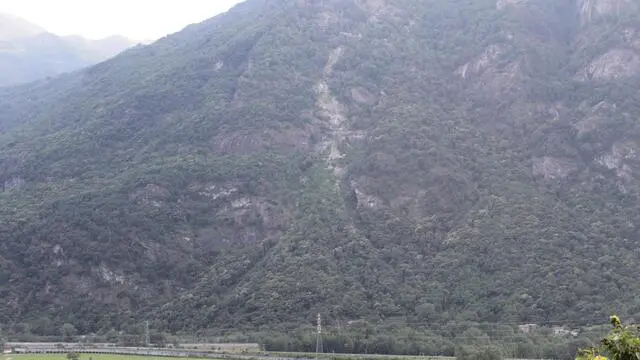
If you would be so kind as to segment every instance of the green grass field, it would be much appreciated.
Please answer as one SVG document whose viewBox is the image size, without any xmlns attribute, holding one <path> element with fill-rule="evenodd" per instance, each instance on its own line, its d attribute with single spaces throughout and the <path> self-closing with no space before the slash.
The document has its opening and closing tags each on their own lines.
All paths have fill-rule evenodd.
<svg viewBox="0 0 640 360">
<path fill-rule="evenodd" d="M 95 354 L 80 354 L 80 360 L 90 360 L 88 359 L 97 360 L 167 360 L 173 358 L 163 357 L 146 356 L 126 355 Z M 17 355 L 11 354 L 0 356 L 0 360 L 67 360 L 66 354 L 21 354 Z"/>
</svg>

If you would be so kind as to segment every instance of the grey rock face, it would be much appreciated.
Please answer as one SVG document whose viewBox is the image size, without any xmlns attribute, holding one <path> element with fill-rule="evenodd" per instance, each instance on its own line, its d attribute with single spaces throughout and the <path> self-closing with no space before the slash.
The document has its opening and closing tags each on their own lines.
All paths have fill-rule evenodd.
<svg viewBox="0 0 640 360">
<path fill-rule="evenodd" d="M 611 80 L 617 80 L 631 77 L 640 73 L 640 57 L 635 51 L 626 49 L 613 49 L 593 60 L 586 68 L 585 79 L 598 80 L 602 80 L 606 81 Z"/>
</svg>

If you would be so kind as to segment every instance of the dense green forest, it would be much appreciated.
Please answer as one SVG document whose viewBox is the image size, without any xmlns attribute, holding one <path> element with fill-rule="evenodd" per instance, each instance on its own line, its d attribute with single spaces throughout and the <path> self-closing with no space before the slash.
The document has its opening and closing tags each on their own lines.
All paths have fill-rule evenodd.
<svg viewBox="0 0 640 360">
<path fill-rule="evenodd" d="M 557 339 L 553 334 L 523 336 L 517 324 L 563 325 L 585 330 L 615 312 L 635 322 L 640 316 L 640 290 L 638 262 L 640 105 L 640 4 L 629 0 L 421 0 L 249 0 L 222 15 L 77 73 L 0 91 L 0 296 L 0 323 L 25 326 L 30 334 L 59 336 L 62 324 L 71 324 L 80 334 L 128 329 L 148 318 L 156 331 L 214 336 L 256 336 L 280 350 L 311 347 L 310 330 L 317 313 L 322 313 L 337 330 L 342 323 L 369 325 L 336 334 L 335 351 L 362 351 L 364 336 L 389 338 L 372 352 L 454 354 L 458 343 L 450 331 L 492 344 L 501 338 L 483 325 L 508 323 L 515 345 L 569 357 L 602 334 Z"/>
</svg>

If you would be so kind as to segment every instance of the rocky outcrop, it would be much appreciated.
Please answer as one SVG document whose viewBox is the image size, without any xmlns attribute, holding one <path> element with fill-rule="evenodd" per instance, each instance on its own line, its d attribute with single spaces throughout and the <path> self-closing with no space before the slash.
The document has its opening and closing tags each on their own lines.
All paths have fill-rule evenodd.
<svg viewBox="0 0 640 360">
<path fill-rule="evenodd" d="M 316 19 L 316 23 L 322 28 L 327 28 L 335 24 L 339 21 L 339 17 L 335 14 L 330 12 L 322 12 L 317 15 Z"/>
<path fill-rule="evenodd" d="M 517 60 L 508 62 L 504 61 L 504 56 L 508 53 L 507 46 L 502 44 L 494 44 L 487 47 L 483 53 L 474 59 L 457 68 L 454 73 L 458 76 L 465 80 L 474 82 L 483 92 L 488 90 L 499 93 L 503 93 L 511 90 L 515 84 L 517 84 L 521 74 L 520 64 Z"/>
<path fill-rule="evenodd" d="M 584 71 L 583 80 L 593 80 L 606 81 L 617 80 L 631 77 L 640 74 L 640 57 L 635 51 L 628 49 L 613 49 L 598 57 L 591 61 Z"/>
<path fill-rule="evenodd" d="M 101 279 L 107 283 L 114 285 L 123 285 L 128 282 L 126 276 L 120 272 L 114 271 L 107 266 L 107 265 L 103 263 L 99 267 L 95 269 L 95 271 Z"/>
<path fill-rule="evenodd" d="M 611 151 L 599 157 L 595 161 L 596 163 L 605 167 L 610 170 L 615 170 L 616 176 L 625 181 L 631 181 L 633 178 L 633 170 L 631 163 L 638 158 L 637 146 L 633 143 L 617 143 L 612 146 Z"/>
<path fill-rule="evenodd" d="M 516 6 L 524 4 L 529 0 L 498 0 L 496 4 L 496 8 L 501 11 L 506 9 L 507 7 L 512 6 Z"/>
<path fill-rule="evenodd" d="M 401 16 L 398 13 L 399 9 L 393 6 L 393 1 L 385 0 L 354 0 L 354 3 L 370 15 L 368 20 L 371 22 L 376 22 L 382 18 L 386 17 L 397 16 Z"/>
<path fill-rule="evenodd" d="M 578 137 L 586 135 L 594 131 L 612 117 L 616 111 L 616 105 L 605 101 L 603 101 L 592 107 L 585 105 L 581 106 L 585 116 L 578 122 L 573 126 L 578 130 Z"/>
<path fill-rule="evenodd" d="M 378 98 L 375 94 L 373 94 L 365 88 L 361 87 L 356 87 L 351 89 L 351 96 L 354 101 L 358 103 L 368 105 L 372 105 L 377 102 Z"/>
<path fill-rule="evenodd" d="M 640 51 L 640 30 L 639 30 L 635 28 L 627 28 L 622 31 L 622 38 L 625 43 L 630 47 L 636 50 L 636 51 Z"/>
<path fill-rule="evenodd" d="M 356 181 L 354 180 L 350 182 L 351 188 L 354 191 L 357 203 L 357 208 L 362 209 L 376 209 L 383 206 L 383 200 L 369 193 L 365 192 L 364 187 Z"/>
<path fill-rule="evenodd" d="M 207 184 L 191 184 L 188 189 L 192 192 L 196 193 L 201 196 L 214 200 L 222 199 L 227 198 L 234 194 L 238 192 L 238 187 L 234 185 L 228 184 L 219 185 L 212 183 Z"/>
<path fill-rule="evenodd" d="M 386 0 L 355 0 L 355 3 L 361 8 L 369 12 L 373 12 L 374 13 L 379 11 L 383 9 L 387 4 L 386 5 Z"/>
<path fill-rule="evenodd" d="M 558 158 L 546 156 L 547 157 L 534 158 L 533 161 L 532 172 L 534 176 L 543 178 L 545 180 L 559 180 L 567 178 L 569 175 L 577 170 L 577 166 L 569 159 Z"/>
<path fill-rule="evenodd" d="M 20 177 L 16 176 L 15 176 L 5 181 L 2 184 L 2 189 L 5 191 L 10 191 L 20 189 L 26 182 L 25 180 Z"/>
<path fill-rule="evenodd" d="M 493 66 L 502 55 L 504 55 L 506 51 L 502 45 L 498 44 L 494 44 L 487 47 L 483 53 L 475 59 L 459 67 L 455 72 L 458 75 L 465 79 L 471 75 L 480 75 Z"/>
<path fill-rule="evenodd" d="M 633 0 L 577 0 L 577 6 L 579 15 L 583 24 L 588 24 L 598 17 L 614 15 L 618 15 L 625 11 L 630 7 L 635 5 Z"/>
<path fill-rule="evenodd" d="M 339 164 L 339 160 L 343 158 L 345 154 L 340 150 L 341 145 L 349 132 L 347 126 L 346 120 L 347 120 L 344 110 L 344 105 L 339 102 L 331 92 L 328 82 L 328 78 L 333 74 L 333 68 L 342 56 L 344 51 L 344 47 L 338 47 L 331 52 L 328 60 L 324 68 L 324 76 L 322 80 L 316 84 L 316 88 L 318 116 L 323 121 L 325 126 L 328 130 L 328 134 L 324 137 L 321 143 L 321 150 L 328 150 L 327 160 L 330 167 L 336 176 L 340 177 L 345 169 Z"/>
<path fill-rule="evenodd" d="M 272 201 L 261 197 L 241 196 L 229 200 L 212 217 L 218 223 L 213 227 L 204 229 L 199 232 L 196 237 L 197 246 L 207 249 L 258 243 L 270 238 L 277 238 L 290 222 L 290 217 L 287 213 L 286 208 L 279 206 Z"/>
<path fill-rule="evenodd" d="M 132 201 L 138 205 L 145 207 L 155 207 L 157 208 L 162 206 L 167 198 L 170 196 L 170 192 L 166 189 L 158 185 L 154 184 L 147 184 L 145 187 L 137 189 L 133 192 L 129 196 Z"/>
</svg>

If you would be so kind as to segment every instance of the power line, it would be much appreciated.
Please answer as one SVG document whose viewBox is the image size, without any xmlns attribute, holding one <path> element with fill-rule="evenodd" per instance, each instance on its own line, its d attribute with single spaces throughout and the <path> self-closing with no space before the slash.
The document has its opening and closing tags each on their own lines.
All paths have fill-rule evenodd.
<svg viewBox="0 0 640 360">
<path fill-rule="evenodd" d="M 599 316 L 599 317 L 565 320 L 541 320 L 532 319 L 523 321 L 511 320 L 510 322 L 504 321 L 493 322 L 485 321 L 461 320 L 455 320 L 447 321 L 439 320 L 438 322 L 442 325 L 446 326 L 459 325 L 513 325 L 536 324 L 540 326 L 549 325 L 580 324 L 584 324 L 584 326 L 595 326 L 608 325 L 608 323 L 603 323 L 603 317 Z M 379 326 L 396 324 L 409 325 L 434 325 L 436 321 L 407 321 L 403 319 L 390 319 L 374 324 Z"/>
<path fill-rule="evenodd" d="M 394 326 L 399 325 L 412 327 L 417 326 L 425 326 L 428 328 L 419 329 L 428 331 L 432 330 L 449 329 L 453 326 L 479 327 L 486 326 L 509 326 L 514 328 L 520 325 L 534 324 L 540 327 L 559 325 L 574 325 L 578 327 L 606 327 L 611 326 L 606 321 L 609 316 L 595 316 L 592 318 L 588 318 L 557 320 L 530 319 L 523 321 L 516 320 L 512 318 L 505 320 L 495 322 L 485 321 L 461 320 L 414 321 L 410 321 L 400 318 L 395 318 L 377 322 L 371 322 L 364 319 L 356 319 L 360 323 L 353 325 L 354 329 L 362 325 L 372 327 L 376 329 L 388 326 Z M 340 331 L 347 331 L 351 325 L 349 321 L 342 321 L 345 319 L 340 319 Z M 337 320 L 335 325 L 326 326 L 326 318 L 325 321 L 325 330 L 338 327 Z M 230 325 L 225 327 L 221 327 L 220 330 L 234 330 L 234 326 Z"/>
</svg>

